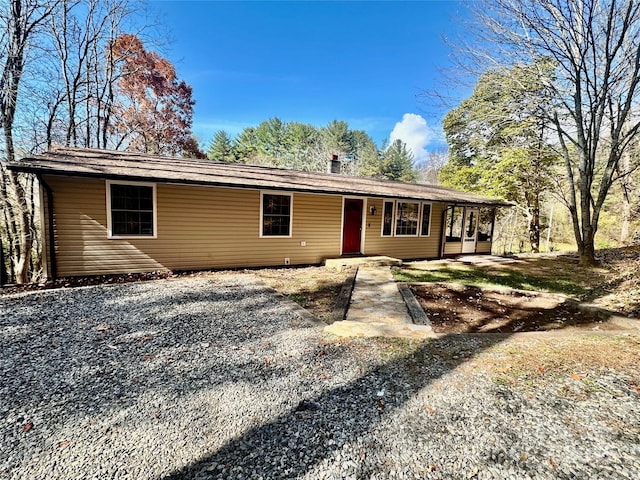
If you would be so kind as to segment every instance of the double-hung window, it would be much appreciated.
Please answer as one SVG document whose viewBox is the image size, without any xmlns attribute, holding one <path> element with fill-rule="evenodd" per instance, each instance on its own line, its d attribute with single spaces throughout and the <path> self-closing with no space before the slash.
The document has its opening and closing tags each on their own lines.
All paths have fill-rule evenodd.
<svg viewBox="0 0 640 480">
<path fill-rule="evenodd" d="M 107 186 L 107 203 L 108 237 L 156 237 L 156 185 L 147 183 L 122 183 L 108 181 Z"/>
<path fill-rule="evenodd" d="M 420 204 L 411 202 L 402 202 L 398 201 L 396 209 L 396 221 L 395 236 L 416 236 L 418 231 L 419 215 Z"/>
<path fill-rule="evenodd" d="M 292 225 L 292 194 L 278 194 L 262 193 L 261 197 L 261 237 L 290 237 Z"/>
<path fill-rule="evenodd" d="M 430 236 L 431 211 L 431 203 L 401 201 L 399 200 L 385 200 L 383 203 L 382 226 L 381 236 Z"/>
</svg>

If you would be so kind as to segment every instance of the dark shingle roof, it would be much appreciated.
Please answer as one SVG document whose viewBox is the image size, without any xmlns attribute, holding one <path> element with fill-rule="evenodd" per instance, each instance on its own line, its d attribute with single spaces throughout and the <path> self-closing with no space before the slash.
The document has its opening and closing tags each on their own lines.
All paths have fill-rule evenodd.
<svg viewBox="0 0 640 480">
<path fill-rule="evenodd" d="M 28 157 L 9 165 L 8 168 L 17 171 L 41 174 L 162 182 L 184 184 L 227 186 L 231 187 L 282 190 L 300 192 L 396 198 L 484 205 L 509 206 L 507 202 L 437 186 L 414 184 L 341 175 L 299 171 L 240 164 L 232 164 L 196 159 L 176 158 L 119 151 L 76 148 L 56 148 L 46 153 Z"/>
</svg>

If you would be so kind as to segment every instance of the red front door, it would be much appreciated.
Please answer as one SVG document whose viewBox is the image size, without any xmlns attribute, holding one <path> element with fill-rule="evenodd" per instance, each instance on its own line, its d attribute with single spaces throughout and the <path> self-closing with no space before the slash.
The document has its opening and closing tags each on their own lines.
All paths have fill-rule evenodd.
<svg viewBox="0 0 640 480">
<path fill-rule="evenodd" d="M 357 199 L 345 199 L 344 208 L 343 242 L 342 254 L 346 254 L 361 253 L 361 238 L 362 220 L 363 200 Z"/>
</svg>

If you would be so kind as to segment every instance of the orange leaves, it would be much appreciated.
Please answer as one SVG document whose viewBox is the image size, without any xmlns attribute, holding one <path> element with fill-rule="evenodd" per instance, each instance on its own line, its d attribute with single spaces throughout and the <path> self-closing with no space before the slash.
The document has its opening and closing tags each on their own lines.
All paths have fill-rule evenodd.
<svg viewBox="0 0 640 480">
<path fill-rule="evenodd" d="M 576 373 L 572 373 L 570 376 L 573 380 L 580 381 L 583 379 L 583 375 L 578 374 Z"/>
<path fill-rule="evenodd" d="M 191 128 L 194 102 L 191 87 L 183 81 L 178 81 L 175 68 L 171 62 L 155 52 L 145 49 L 143 42 L 136 35 L 122 34 L 114 41 L 111 49 L 115 63 L 119 69 L 113 118 L 117 119 L 113 127 L 114 131 L 127 140 L 127 150 L 156 154 L 197 156 L 202 155 L 197 145 L 192 141 Z"/>
<path fill-rule="evenodd" d="M 27 433 L 25 432 L 29 432 L 32 429 L 34 425 L 32 421 L 28 421 L 22 428 L 22 432 Z"/>
</svg>

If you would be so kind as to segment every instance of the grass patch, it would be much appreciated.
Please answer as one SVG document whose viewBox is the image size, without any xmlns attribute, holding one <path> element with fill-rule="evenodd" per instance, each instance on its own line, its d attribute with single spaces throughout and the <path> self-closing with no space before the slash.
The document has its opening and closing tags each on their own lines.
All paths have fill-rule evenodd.
<svg viewBox="0 0 640 480">
<path fill-rule="evenodd" d="M 409 283 L 420 282 L 449 282 L 484 287 L 507 287 L 516 289 L 560 293 L 572 296 L 582 297 L 589 293 L 589 289 L 582 285 L 575 278 L 564 278 L 560 276 L 549 278 L 528 274 L 513 269 L 489 270 L 484 268 L 463 266 L 458 267 L 444 266 L 427 270 L 407 268 L 396 268 L 394 272 L 396 280 Z"/>
</svg>

